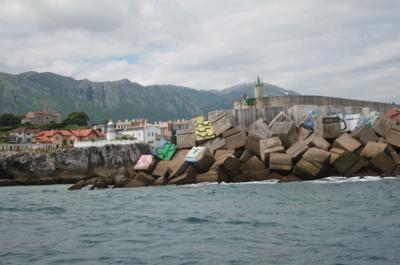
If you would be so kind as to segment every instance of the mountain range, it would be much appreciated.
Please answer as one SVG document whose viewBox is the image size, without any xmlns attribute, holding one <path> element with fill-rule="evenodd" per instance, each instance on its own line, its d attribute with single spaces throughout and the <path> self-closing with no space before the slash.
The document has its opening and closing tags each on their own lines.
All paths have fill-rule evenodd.
<svg viewBox="0 0 400 265">
<path fill-rule="evenodd" d="M 94 123 L 109 119 L 147 118 L 151 121 L 176 119 L 181 118 L 190 118 L 214 110 L 231 109 L 234 101 L 243 98 L 244 93 L 249 96 L 254 96 L 253 86 L 250 82 L 219 90 L 198 90 L 182 86 L 168 85 L 153 85 L 145 86 L 125 79 L 117 81 L 93 82 L 86 79 L 79 80 L 49 72 L 42 73 L 34 72 L 26 72 L 19 74 L 0 73 L 0 113 L 10 113 L 21 115 L 33 110 L 38 111 L 44 110 L 61 112 L 63 118 L 69 113 L 75 111 L 85 111 Z M 284 95 L 285 89 L 266 83 L 264 87 L 266 96 Z"/>
</svg>

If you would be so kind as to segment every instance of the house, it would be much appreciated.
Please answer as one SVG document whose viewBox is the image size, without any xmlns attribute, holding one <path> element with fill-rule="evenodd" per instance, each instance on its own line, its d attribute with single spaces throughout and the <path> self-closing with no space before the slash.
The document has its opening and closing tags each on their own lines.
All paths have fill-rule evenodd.
<svg viewBox="0 0 400 265">
<path fill-rule="evenodd" d="M 120 131 L 119 132 L 120 135 L 127 135 L 133 137 L 137 142 L 144 143 L 154 143 L 158 134 L 159 136 L 161 132 L 160 128 L 152 124 L 147 123 L 143 126 L 138 126 L 128 129 Z"/>
<path fill-rule="evenodd" d="M 122 121 L 118 120 L 115 124 L 116 131 L 117 130 L 125 130 L 134 128 L 140 126 L 144 126 L 147 124 L 147 120 L 145 119 L 131 119 L 133 120 L 128 120 Z"/>
<path fill-rule="evenodd" d="M 51 143 L 63 145 L 72 145 L 74 141 L 74 139 L 70 131 L 68 130 L 46 130 L 38 133 L 35 137 L 33 141 L 35 143 L 40 143 L 42 144 Z"/>
<path fill-rule="evenodd" d="M 36 111 L 31 111 L 33 112 L 28 112 L 24 118 L 21 121 L 22 124 L 26 124 L 28 123 L 32 125 L 46 125 L 52 123 L 60 123 L 61 121 L 61 117 L 60 113 L 56 112 Z"/>
<path fill-rule="evenodd" d="M 75 142 L 86 141 L 91 141 L 102 140 L 105 138 L 103 133 L 97 130 L 89 129 L 76 129 L 72 130 L 47 130 L 39 132 L 35 137 L 33 143 L 51 143 L 70 146 Z"/>
<path fill-rule="evenodd" d="M 8 138 L 10 143 L 17 144 L 22 144 L 31 143 L 35 135 L 40 132 L 40 129 L 24 128 L 20 127 L 22 128 L 17 128 L 8 132 Z"/>
</svg>

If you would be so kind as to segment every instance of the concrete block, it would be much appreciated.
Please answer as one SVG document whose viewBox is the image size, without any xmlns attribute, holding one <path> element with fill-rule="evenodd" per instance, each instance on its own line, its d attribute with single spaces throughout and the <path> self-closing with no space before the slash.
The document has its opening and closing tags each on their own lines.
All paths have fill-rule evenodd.
<svg viewBox="0 0 400 265">
<path fill-rule="evenodd" d="M 383 137 L 386 137 L 393 125 L 395 125 L 395 122 L 387 116 L 383 114 L 380 114 L 375 120 L 373 124 L 372 125 L 372 129 L 379 135 Z"/>
<path fill-rule="evenodd" d="M 325 139 L 333 139 L 338 138 L 341 134 L 341 121 L 339 117 L 325 117 L 323 118 L 322 119 L 322 137 Z"/>
<path fill-rule="evenodd" d="M 331 155 L 330 164 L 332 165 L 335 161 L 335 160 L 346 152 L 345 150 L 337 148 L 331 148 L 330 151 Z"/>
<path fill-rule="evenodd" d="M 184 185 L 189 184 L 196 183 L 196 177 L 198 173 L 195 167 L 191 166 L 188 166 L 182 175 L 178 176 L 175 177 L 169 180 L 168 183 L 170 185 Z"/>
<path fill-rule="evenodd" d="M 269 123 L 269 127 L 271 128 L 272 127 L 274 123 L 279 122 L 291 122 L 292 120 L 287 114 L 281 111 L 278 115 L 275 116 L 273 120 Z"/>
<path fill-rule="evenodd" d="M 210 167 L 215 161 L 215 160 L 210 150 L 204 147 L 193 147 L 186 156 L 185 160 L 195 166 L 200 173 L 202 173 L 208 171 Z"/>
<path fill-rule="evenodd" d="M 211 123 L 214 129 L 214 132 L 216 136 L 219 136 L 224 132 L 228 130 L 233 127 L 237 126 L 235 119 L 231 113 L 225 112 L 223 112 L 219 114 L 211 120 Z"/>
<path fill-rule="evenodd" d="M 386 174 L 391 174 L 394 170 L 396 166 L 396 164 L 393 160 L 389 155 L 384 153 L 380 153 L 371 160 L 371 165 L 376 169 Z"/>
<path fill-rule="evenodd" d="M 365 145 L 369 142 L 377 142 L 379 137 L 376 134 L 372 129 L 365 124 L 363 125 L 352 132 L 351 135 L 353 138 L 359 141 L 364 145 Z"/>
<path fill-rule="evenodd" d="M 130 180 L 124 187 L 124 188 L 139 187 L 147 186 L 153 183 L 155 179 L 151 175 L 144 172 L 139 172 L 134 179 Z"/>
<path fill-rule="evenodd" d="M 247 161 L 251 158 L 252 158 L 253 155 L 252 155 L 246 148 L 242 154 L 239 159 L 241 163 L 242 161 L 243 163 Z"/>
<path fill-rule="evenodd" d="M 393 176 L 400 176 L 400 165 L 397 165 L 393 172 Z"/>
<path fill-rule="evenodd" d="M 394 146 L 397 146 L 395 147 L 400 148 L 400 130 L 394 127 L 390 129 L 386 136 L 386 138 L 387 142 Z"/>
<path fill-rule="evenodd" d="M 163 176 L 159 177 L 150 185 L 153 186 L 159 186 L 166 185 L 168 181 L 168 178 Z"/>
<path fill-rule="evenodd" d="M 224 137 L 225 138 L 241 132 L 242 132 L 241 128 L 239 126 L 235 126 L 237 127 L 234 127 L 222 133 L 222 137 Z"/>
<path fill-rule="evenodd" d="M 153 176 L 158 177 L 164 177 L 168 175 L 169 173 L 169 168 L 172 163 L 171 161 L 162 161 L 158 162 L 155 168 L 152 173 Z"/>
<path fill-rule="evenodd" d="M 358 159 L 356 155 L 349 151 L 346 151 L 337 157 L 333 163 L 334 168 L 341 174 L 344 176 L 345 176 L 348 171 L 358 162 Z"/>
<path fill-rule="evenodd" d="M 281 146 L 282 144 L 282 142 L 280 138 L 278 137 L 272 137 L 270 138 L 262 139 L 259 141 L 260 149 L 260 153 L 263 153 L 264 150 L 267 149 L 278 146 Z"/>
<path fill-rule="evenodd" d="M 192 133 L 178 134 L 176 136 L 177 147 L 181 149 L 186 148 L 190 148 L 194 146 L 196 146 L 196 137 L 194 132 L 190 132 Z"/>
<path fill-rule="evenodd" d="M 205 120 L 203 116 L 197 116 L 195 119 L 194 127 L 195 131 L 196 142 L 199 143 L 201 143 L 211 139 L 215 138 L 214 130 L 213 127 L 209 121 Z"/>
<path fill-rule="evenodd" d="M 292 169 L 292 159 L 290 155 L 282 153 L 271 153 L 270 155 L 269 166 L 270 170 L 275 170 L 281 172 L 290 172 Z"/>
<path fill-rule="evenodd" d="M 220 156 L 213 164 L 210 168 L 210 170 L 216 170 L 221 169 L 225 171 L 231 177 L 239 174 L 240 162 L 237 158 L 229 154 L 225 154 L 227 155 Z"/>
<path fill-rule="evenodd" d="M 211 183 L 217 182 L 219 183 L 223 181 L 226 177 L 226 176 L 222 170 L 213 170 L 202 174 L 197 175 L 196 179 L 196 183 L 202 183 L 206 182 Z"/>
<path fill-rule="evenodd" d="M 254 156 L 247 161 L 243 164 L 241 165 L 240 170 L 243 173 L 266 169 L 265 165 L 258 157 Z"/>
<path fill-rule="evenodd" d="M 245 146 L 246 141 L 246 137 L 245 133 L 240 131 L 238 133 L 230 135 L 225 138 L 226 148 L 229 149 L 233 150 L 238 149 Z"/>
<path fill-rule="evenodd" d="M 296 165 L 293 173 L 294 175 L 303 179 L 316 179 L 321 173 L 323 169 L 323 166 L 319 164 L 315 163 L 313 163 L 303 158 Z"/>
<path fill-rule="evenodd" d="M 260 139 L 264 139 L 269 138 L 272 136 L 270 129 L 266 123 L 264 122 L 262 118 L 260 118 L 248 127 L 247 130 L 249 136 L 254 136 Z"/>
<path fill-rule="evenodd" d="M 225 139 L 221 137 L 217 137 L 207 142 L 204 146 L 205 147 L 209 149 L 212 153 L 217 150 L 224 149 L 226 148 L 225 143 Z"/>
<path fill-rule="evenodd" d="M 287 154 L 291 156 L 293 161 L 298 161 L 301 157 L 308 149 L 309 148 L 305 141 L 301 140 L 294 144 L 289 148 L 286 151 Z"/>
<path fill-rule="evenodd" d="M 215 150 L 214 156 L 215 160 L 218 160 L 220 157 L 225 156 L 230 156 L 235 157 L 235 150 L 217 150 L 216 152 Z"/>
<path fill-rule="evenodd" d="M 245 145 L 245 149 L 249 151 L 249 152 L 258 156 L 260 156 L 260 146 L 259 141 L 260 143 L 260 138 L 259 138 L 255 136 L 247 136 L 246 139 Z"/>
<path fill-rule="evenodd" d="M 135 163 L 134 169 L 140 171 L 152 172 L 157 162 L 153 155 L 141 155 L 139 159 L 136 164 Z"/>
<path fill-rule="evenodd" d="M 285 148 L 289 148 L 291 145 L 295 143 L 297 136 L 297 131 L 295 126 L 293 122 L 275 122 L 272 126 L 271 128 L 272 136 L 276 136 L 280 138 Z"/>
<path fill-rule="evenodd" d="M 261 160 L 264 161 L 267 165 L 269 164 L 270 154 L 273 153 L 285 153 L 285 148 L 282 146 L 275 146 L 277 147 L 268 148 L 270 149 L 265 149 L 263 150 L 263 154 L 261 154 Z"/>
<path fill-rule="evenodd" d="M 331 156 L 331 153 L 322 149 L 317 148 L 313 147 L 313 148 L 308 149 L 304 154 L 302 158 L 307 160 L 310 162 L 318 164 L 324 166 L 329 165 Z"/>
<path fill-rule="evenodd" d="M 346 133 L 344 133 L 338 138 L 334 141 L 333 147 L 340 148 L 346 150 L 350 152 L 354 152 L 363 145 L 358 141 Z"/>
<path fill-rule="evenodd" d="M 388 148 L 388 144 L 382 143 L 372 142 L 368 142 L 364 148 L 362 150 L 360 156 L 369 159 L 371 159 L 378 155 L 379 153 L 386 152 L 387 148 Z"/>
<path fill-rule="evenodd" d="M 316 147 L 320 149 L 327 150 L 331 147 L 330 143 L 325 140 L 322 136 L 314 134 L 312 134 L 312 135 L 307 138 L 306 138 L 305 142 L 307 143 L 309 147 Z"/>
<path fill-rule="evenodd" d="M 297 128 L 297 133 L 296 142 L 303 140 L 304 140 L 312 134 L 312 130 L 310 130 L 304 127 L 301 127 Z"/>
<path fill-rule="evenodd" d="M 369 164 L 369 161 L 366 159 L 362 157 L 358 157 L 358 161 L 346 172 L 346 176 L 354 176 L 358 175 L 358 174 L 363 168 L 367 168 Z"/>
</svg>

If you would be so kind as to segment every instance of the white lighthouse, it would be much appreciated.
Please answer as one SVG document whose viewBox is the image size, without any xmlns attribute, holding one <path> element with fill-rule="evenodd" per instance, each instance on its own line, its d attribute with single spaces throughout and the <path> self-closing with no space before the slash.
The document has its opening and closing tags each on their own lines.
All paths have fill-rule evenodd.
<svg viewBox="0 0 400 265">
<path fill-rule="evenodd" d="M 107 124 L 106 139 L 109 140 L 114 140 L 116 139 L 116 135 L 115 126 L 111 119 Z"/>
<path fill-rule="evenodd" d="M 254 95 L 256 99 L 259 99 L 264 97 L 264 84 L 261 79 L 260 81 L 260 79 L 258 75 L 256 82 L 254 84 Z"/>
</svg>

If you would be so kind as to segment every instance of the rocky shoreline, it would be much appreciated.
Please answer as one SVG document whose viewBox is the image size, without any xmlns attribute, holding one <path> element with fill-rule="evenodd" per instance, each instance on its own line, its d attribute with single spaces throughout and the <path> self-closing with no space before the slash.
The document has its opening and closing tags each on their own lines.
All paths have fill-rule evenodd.
<svg viewBox="0 0 400 265">
<path fill-rule="evenodd" d="M 67 149 L 47 151 L 6 152 L 0 153 L 0 186 L 29 185 L 66 184 L 71 184 L 83 179 L 100 178 L 105 178 L 117 172 L 122 167 L 134 165 L 141 154 L 149 152 L 149 146 L 142 144 L 136 144 L 134 145 L 109 145 L 102 147 L 96 147 L 73 149 Z"/>
</svg>

